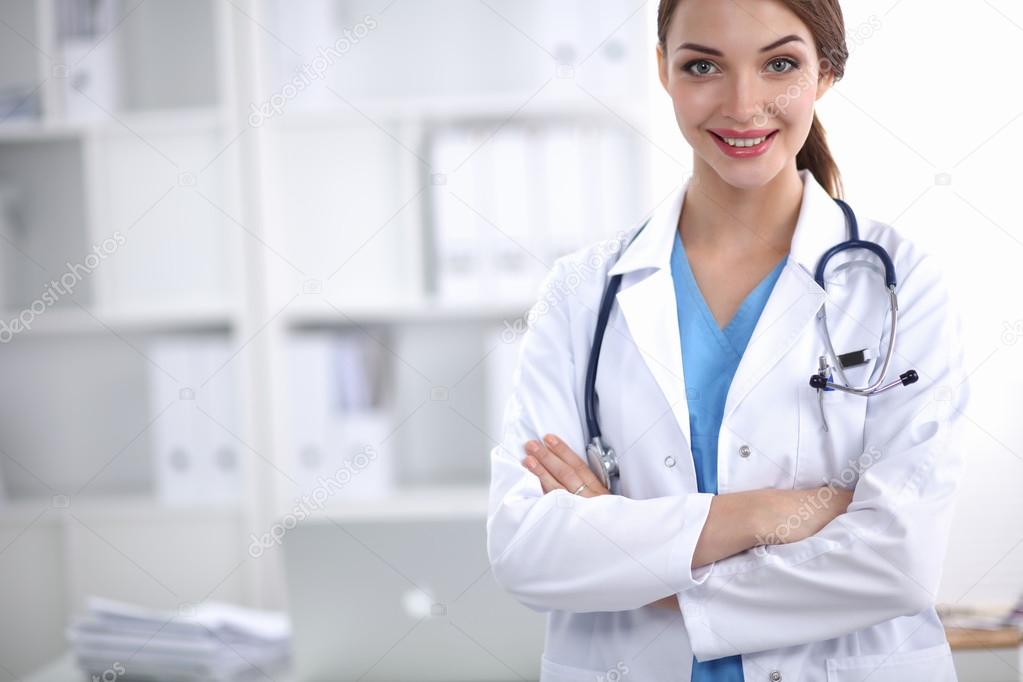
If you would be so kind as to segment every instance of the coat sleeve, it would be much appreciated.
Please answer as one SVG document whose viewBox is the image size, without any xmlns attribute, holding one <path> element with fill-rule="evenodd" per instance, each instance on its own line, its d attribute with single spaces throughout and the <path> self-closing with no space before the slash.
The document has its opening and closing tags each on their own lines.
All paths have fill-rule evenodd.
<svg viewBox="0 0 1023 682">
<path fill-rule="evenodd" d="M 860 471 L 849 508 L 813 536 L 790 544 L 759 547 L 712 564 L 709 579 L 678 597 L 696 659 L 700 661 L 828 639 L 932 607 L 937 595 L 963 459 L 956 426 L 969 398 L 969 384 L 964 370 L 960 320 L 939 270 L 926 255 L 899 286 L 901 310 L 893 366 L 918 369 L 919 382 L 868 398 L 864 443 L 869 466 Z"/>
<path fill-rule="evenodd" d="M 712 495 L 701 493 L 638 500 L 612 494 L 584 499 L 562 489 L 543 494 L 538 478 L 523 466 L 525 442 L 554 432 L 577 453 L 584 453 L 584 427 L 575 387 L 582 385 L 571 350 L 570 304 L 577 295 L 565 273 L 567 256 L 557 261 L 542 286 L 544 293 L 528 313 L 515 368 L 512 393 L 505 407 L 501 440 L 490 452 L 491 480 L 486 529 L 488 554 L 496 581 L 525 606 L 540 612 L 555 610 L 579 612 L 631 610 L 678 592 L 688 590 L 706 577 L 709 566 L 691 570 L 694 549 L 707 517 Z"/>
</svg>

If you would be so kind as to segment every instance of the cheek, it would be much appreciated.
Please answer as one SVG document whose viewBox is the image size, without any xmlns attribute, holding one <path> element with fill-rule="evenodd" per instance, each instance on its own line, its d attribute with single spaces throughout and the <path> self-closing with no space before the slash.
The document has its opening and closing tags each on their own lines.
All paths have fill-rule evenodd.
<svg viewBox="0 0 1023 682">
<path fill-rule="evenodd" d="M 780 85 L 773 101 L 778 109 L 779 115 L 788 125 L 798 129 L 805 127 L 808 131 L 812 121 L 816 100 L 816 88 L 808 85 L 804 82 L 801 81 Z"/>
<path fill-rule="evenodd" d="M 785 130 L 785 145 L 794 155 L 802 148 L 811 128 L 814 114 L 816 89 L 809 89 L 796 85 L 783 86 L 775 101 L 778 105 L 773 118 L 774 122 Z"/>
<path fill-rule="evenodd" d="M 709 116 L 713 115 L 716 105 L 716 100 L 710 88 L 689 87 L 684 83 L 674 84 L 671 94 L 676 118 L 682 131 L 691 130 L 705 122 Z"/>
</svg>

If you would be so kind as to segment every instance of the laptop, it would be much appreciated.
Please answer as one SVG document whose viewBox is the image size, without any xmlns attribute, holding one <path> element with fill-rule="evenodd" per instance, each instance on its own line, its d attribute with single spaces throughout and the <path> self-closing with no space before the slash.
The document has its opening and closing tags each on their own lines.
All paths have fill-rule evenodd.
<svg viewBox="0 0 1023 682">
<path fill-rule="evenodd" d="M 286 578 L 293 632 L 292 650 L 295 679 L 299 682 L 335 682 L 342 680 L 434 682 L 538 680 L 545 633 L 545 616 L 518 603 L 498 586 L 491 573 L 486 548 L 484 516 L 411 519 L 397 516 L 390 518 L 309 517 L 287 531 L 283 538 Z"/>
</svg>

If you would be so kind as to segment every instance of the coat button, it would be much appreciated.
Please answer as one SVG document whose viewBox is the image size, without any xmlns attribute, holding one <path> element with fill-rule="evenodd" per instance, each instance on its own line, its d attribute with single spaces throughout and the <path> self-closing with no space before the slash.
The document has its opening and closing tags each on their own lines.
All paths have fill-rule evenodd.
<svg viewBox="0 0 1023 682">
<path fill-rule="evenodd" d="M 675 457 L 668 455 L 670 456 L 665 457 L 664 461 L 664 465 L 669 468 L 675 467 L 676 462 Z"/>
<path fill-rule="evenodd" d="M 751 450 L 749 446 L 744 444 L 740 447 L 739 451 L 739 455 L 744 458 L 748 458 L 751 454 Z"/>
<path fill-rule="evenodd" d="M 769 675 L 769 679 L 773 682 L 780 682 L 782 679 L 782 674 L 778 671 L 771 671 Z"/>
</svg>

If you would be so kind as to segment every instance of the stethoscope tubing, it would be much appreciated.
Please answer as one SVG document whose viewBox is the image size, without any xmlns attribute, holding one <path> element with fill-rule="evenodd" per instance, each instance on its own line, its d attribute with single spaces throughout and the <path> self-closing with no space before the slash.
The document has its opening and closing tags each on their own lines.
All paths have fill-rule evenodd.
<svg viewBox="0 0 1023 682">
<path fill-rule="evenodd" d="M 908 385 L 918 380 L 918 374 L 910 369 L 894 381 L 884 384 L 893 355 L 897 335 L 898 305 L 896 291 L 897 281 L 894 263 L 886 250 L 877 243 L 859 239 L 858 221 L 852 208 L 844 201 L 836 197 L 835 201 L 844 213 L 849 239 L 832 246 L 819 258 L 814 277 L 821 289 L 826 291 L 824 277 L 829 260 L 839 253 L 853 249 L 865 249 L 877 256 L 884 268 L 884 277 L 889 296 L 891 330 L 880 373 L 874 383 L 865 387 L 849 387 L 841 363 L 834 349 L 828 329 L 826 312 L 824 304 L 818 316 L 829 355 L 842 383 L 834 382 L 827 376 L 823 358 L 821 372 L 810 377 L 810 386 L 817 389 L 824 429 L 829 430 L 823 408 L 823 393 L 828 390 L 836 390 L 864 397 L 875 395 L 901 385 Z M 610 488 L 610 480 L 617 475 L 617 459 L 613 452 L 603 444 L 597 411 L 598 397 L 594 388 L 601 347 L 613 304 L 621 282 L 622 274 L 616 274 L 610 281 L 604 292 L 601 302 L 585 380 L 585 413 L 590 441 L 587 451 L 590 466 L 600 477 L 605 486 Z M 649 220 L 638 229 L 629 246 L 648 224 Z"/>
</svg>

